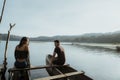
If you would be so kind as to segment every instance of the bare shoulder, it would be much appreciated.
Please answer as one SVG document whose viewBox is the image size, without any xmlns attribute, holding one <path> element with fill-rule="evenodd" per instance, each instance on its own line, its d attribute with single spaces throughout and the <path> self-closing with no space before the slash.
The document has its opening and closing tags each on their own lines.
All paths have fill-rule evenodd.
<svg viewBox="0 0 120 80">
<path fill-rule="evenodd" d="M 61 46 L 58 47 L 63 51 L 64 51 L 64 48 Z"/>
<path fill-rule="evenodd" d="M 27 50 L 28 52 L 28 45 L 24 45 L 21 47 L 20 47 L 17 45 L 15 49 L 16 50 L 21 50 L 19 51 Z"/>
<path fill-rule="evenodd" d="M 19 47 L 18 44 L 15 48 L 15 50 L 19 50 Z"/>
<path fill-rule="evenodd" d="M 27 50 L 29 49 L 28 45 L 24 45 L 24 49 Z"/>
</svg>

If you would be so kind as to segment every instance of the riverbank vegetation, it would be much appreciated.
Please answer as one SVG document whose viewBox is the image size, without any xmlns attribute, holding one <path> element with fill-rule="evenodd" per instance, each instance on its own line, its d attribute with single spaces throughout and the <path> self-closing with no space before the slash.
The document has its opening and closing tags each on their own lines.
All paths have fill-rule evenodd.
<svg viewBox="0 0 120 80">
<path fill-rule="evenodd" d="M 114 43 L 115 44 L 120 43 L 120 32 L 118 31 L 116 32 L 102 33 L 91 33 L 80 35 L 75 35 L 69 36 L 65 35 L 57 36 L 50 37 L 44 36 L 34 37 L 30 37 L 30 40 L 33 41 L 52 41 L 56 39 L 58 39 L 63 42 L 73 42 L 88 43 Z M 11 34 L 10 39 L 11 41 L 15 41 L 20 40 L 22 36 L 12 35 Z M 0 34 L 1 40 L 6 40 L 7 36 L 7 34 Z"/>
</svg>

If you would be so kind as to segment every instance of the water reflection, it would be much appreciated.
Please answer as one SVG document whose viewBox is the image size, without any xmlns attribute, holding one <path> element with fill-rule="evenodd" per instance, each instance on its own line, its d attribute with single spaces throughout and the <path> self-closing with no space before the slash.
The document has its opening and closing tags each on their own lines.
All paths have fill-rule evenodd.
<svg viewBox="0 0 120 80">
<path fill-rule="evenodd" d="M 69 45 L 64 45 L 67 46 L 68 49 L 68 47 L 72 50 L 66 52 L 70 54 L 71 55 L 67 56 L 69 58 L 67 58 L 69 62 L 68 63 L 70 62 L 74 68 L 75 67 L 78 70 L 83 70 L 90 76 L 95 80 L 119 80 L 120 78 L 119 74 L 120 75 L 119 69 L 120 65 L 120 54 L 114 50 L 109 50 L 101 48 L 95 47 L 96 48 L 83 46 Z M 72 57 L 72 61 L 71 59 Z"/>
<path fill-rule="evenodd" d="M 75 45 L 68 43 L 70 44 L 66 43 L 68 44 L 63 44 L 66 45 L 73 46 L 82 50 L 88 51 L 93 53 L 94 55 L 95 53 L 99 55 L 105 54 L 112 55 L 118 57 L 120 57 L 120 52 L 115 49 L 106 48 L 98 46 L 87 46 L 79 45 Z"/>
</svg>

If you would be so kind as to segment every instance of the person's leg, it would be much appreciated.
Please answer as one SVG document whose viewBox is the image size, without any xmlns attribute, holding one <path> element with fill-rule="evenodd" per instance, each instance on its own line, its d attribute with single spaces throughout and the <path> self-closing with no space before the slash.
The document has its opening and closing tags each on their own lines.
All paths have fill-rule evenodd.
<svg viewBox="0 0 120 80">
<path fill-rule="evenodd" d="M 53 61 L 53 64 L 60 65 L 64 65 L 64 62 L 61 60 L 60 60 L 57 59 Z"/>
<path fill-rule="evenodd" d="M 58 65 L 58 63 L 59 63 L 57 58 L 55 58 L 52 63 L 56 65 Z"/>
</svg>

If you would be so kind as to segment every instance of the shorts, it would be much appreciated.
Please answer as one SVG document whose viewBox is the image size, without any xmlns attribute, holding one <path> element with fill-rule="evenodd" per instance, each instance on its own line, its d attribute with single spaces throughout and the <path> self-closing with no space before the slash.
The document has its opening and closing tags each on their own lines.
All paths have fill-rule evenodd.
<svg viewBox="0 0 120 80">
<path fill-rule="evenodd" d="M 16 61 L 14 65 L 15 65 L 16 68 L 27 68 L 27 62 L 26 61 L 22 62 L 20 62 Z"/>
<path fill-rule="evenodd" d="M 60 59 L 55 58 L 55 60 L 53 60 L 53 64 L 60 65 L 64 65 L 64 61 L 62 60 L 58 60 Z"/>
</svg>

